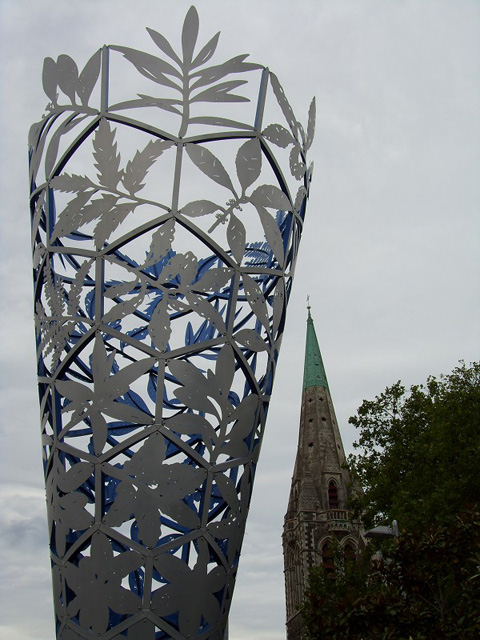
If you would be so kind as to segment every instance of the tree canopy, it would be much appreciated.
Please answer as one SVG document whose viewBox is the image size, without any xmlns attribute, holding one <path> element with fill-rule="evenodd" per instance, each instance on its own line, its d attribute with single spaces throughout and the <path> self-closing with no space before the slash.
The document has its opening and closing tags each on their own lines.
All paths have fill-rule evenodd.
<svg viewBox="0 0 480 640">
<path fill-rule="evenodd" d="M 363 517 L 366 528 L 396 519 L 400 526 L 400 537 L 381 543 L 383 555 L 374 560 L 375 544 L 368 544 L 356 559 L 346 563 L 339 549 L 334 577 L 320 566 L 312 571 L 302 613 L 310 640 L 350 638 L 354 640 L 436 640 L 461 637 L 467 639 L 480 638 L 480 474 L 477 468 L 480 450 L 480 363 L 467 366 L 462 363 L 451 374 L 428 378 L 425 384 L 412 386 L 408 391 L 399 381 L 371 401 L 365 400 L 350 421 L 359 429 L 358 454 L 349 456 L 349 465 L 364 492 L 355 497 L 354 511 Z"/>
<path fill-rule="evenodd" d="M 356 497 L 355 509 L 361 511 L 366 526 L 396 519 L 402 528 L 410 530 L 426 528 L 430 523 L 446 524 L 452 521 L 458 513 L 473 506 L 480 498 L 480 475 L 477 468 L 480 450 L 480 363 L 474 363 L 468 367 L 463 363 L 448 375 L 428 378 L 425 384 L 413 385 L 408 392 L 400 381 L 388 388 L 372 401 L 365 400 L 349 422 L 359 430 L 360 436 L 354 446 L 360 453 L 349 456 L 349 466 L 354 470 L 363 489 L 363 495 Z"/>
<path fill-rule="evenodd" d="M 310 640 L 405 640 L 438 640 L 458 638 L 473 640 L 480 636 L 480 513 L 470 510 L 447 525 L 433 525 L 426 532 L 403 532 L 398 539 L 384 546 L 382 559 L 372 561 L 369 547 L 354 561 L 344 564 L 339 553 L 336 564 L 336 574 L 334 579 L 320 567 L 313 569 L 302 612 Z"/>
</svg>

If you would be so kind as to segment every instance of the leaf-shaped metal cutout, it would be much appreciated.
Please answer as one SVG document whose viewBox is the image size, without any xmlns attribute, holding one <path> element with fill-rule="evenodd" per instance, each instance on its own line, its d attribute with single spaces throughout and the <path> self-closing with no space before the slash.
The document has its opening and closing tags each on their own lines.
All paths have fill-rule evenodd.
<svg viewBox="0 0 480 640">
<path fill-rule="evenodd" d="M 295 144 L 295 140 L 289 131 L 280 125 L 278 124 L 271 124 L 265 128 L 262 134 L 267 140 L 280 147 L 285 148 L 291 144 Z"/>
<path fill-rule="evenodd" d="M 123 174 L 120 168 L 120 156 L 117 152 L 117 145 L 115 141 L 115 130 L 111 130 L 110 123 L 104 118 L 102 118 L 96 131 L 93 139 L 94 157 L 96 161 L 95 166 L 97 170 L 100 184 L 115 190 Z"/>
<path fill-rule="evenodd" d="M 93 475 L 94 468 L 92 464 L 85 462 L 80 462 L 72 467 L 66 472 L 60 475 L 58 479 L 58 488 L 64 493 L 68 493 L 75 490 Z"/>
<path fill-rule="evenodd" d="M 276 336 L 279 330 L 280 324 L 282 320 L 284 314 L 286 302 L 285 299 L 285 292 L 284 281 L 281 279 L 279 279 L 275 288 L 273 296 L 273 335 Z"/>
<path fill-rule="evenodd" d="M 219 210 L 220 206 L 209 200 L 198 200 L 189 203 L 182 207 L 181 212 L 184 215 L 191 217 L 197 217 L 214 213 L 214 212 Z"/>
<path fill-rule="evenodd" d="M 315 128 L 316 106 L 315 98 L 313 98 L 310 105 L 309 112 L 307 129 L 306 142 L 305 147 L 307 151 L 310 148 L 314 138 Z"/>
<path fill-rule="evenodd" d="M 53 178 L 50 183 L 50 186 L 59 191 L 69 193 L 76 193 L 88 189 L 92 189 L 96 188 L 94 184 L 87 176 L 62 174 Z"/>
<path fill-rule="evenodd" d="M 57 98 L 57 82 L 56 73 L 57 73 L 55 61 L 50 57 L 46 57 L 44 60 L 42 78 L 42 82 L 45 93 L 51 101 L 53 103 L 55 103 Z"/>
<path fill-rule="evenodd" d="M 73 104 L 75 101 L 75 95 L 77 87 L 78 77 L 78 67 L 72 58 L 67 55 L 63 54 L 58 56 L 56 66 L 58 86 Z"/>
<path fill-rule="evenodd" d="M 199 281 L 191 285 L 191 289 L 195 291 L 206 292 L 216 292 L 223 288 L 232 277 L 234 272 L 232 269 L 224 267 L 216 268 L 218 267 L 213 267 L 204 273 Z"/>
<path fill-rule="evenodd" d="M 206 63 L 213 55 L 215 51 L 218 44 L 218 40 L 220 35 L 219 31 L 202 49 L 193 61 L 191 67 L 192 69 L 202 65 Z"/>
<path fill-rule="evenodd" d="M 235 193 L 231 180 L 228 174 L 219 159 L 210 151 L 206 147 L 196 144 L 188 143 L 190 144 L 186 144 L 185 149 L 189 157 L 196 166 L 206 175 L 217 183 Z"/>
<path fill-rule="evenodd" d="M 306 189 L 302 184 L 298 189 L 295 200 L 294 207 L 295 211 L 299 214 L 307 195 L 307 191 Z"/>
<path fill-rule="evenodd" d="M 167 74 L 175 77 L 181 79 L 181 74 L 171 65 L 158 57 L 126 47 L 116 46 L 112 46 L 111 49 L 116 50 L 123 54 L 126 59 L 134 65 L 141 74 L 156 83 L 174 89 L 178 91 L 182 91 L 182 87 L 167 76 Z"/>
<path fill-rule="evenodd" d="M 221 492 L 222 496 L 231 510 L 235 512 L 239 510 L 240 503 L 235 485 L 231 479 L 221 473 L 217 473 L 214 477 L 217 485 Z"/>
<path fill-rule="evenodd" d="M 171 333 L 170 319 L 167 304 L 162 300 L 154 309 L 148 328 L 149 334 L 155 347 L 161 351 L 165 351 L 166 350 Z"/>
<path fill-rule="evenodd" d="M 178 105 L 182 104 L 181 100 L 162 98 L 157 98 L 139 93 L 139 99 L 126 101 L 114 104 L 109 107 L 109 111 L 128 109 L 153 106 L 176 114 L 181 115 L 181 111 L 173 105 Z"/>
<path fill-rule="evenodd" d="M 247 63 L 243 61 L 248 57 L 248 53 L 235 57 L 222 64 L 213 66 L 203 69 L 191 74 L 192 79 L 198 77 L 191 86 L 191 90 L 194 90 L 202 86 L 208 85 L 232 73 L 241 73 L 262 68 L 262 66 L 254 63 Z"/>
<path fill-rule="evenodd" d="M 268 212 L 265 208 L 259 205 L 255 205 L 260 218 L 265 234 L 266 239 L 272 250 L 279 264 L 279 266 L 283 268 L 284 264 L 284 248 L 283 239 L 276 221 Z"/>
<path fill-rule="evenodd" d="M 291 206 L 290 202 L 286 195 L 277 187 L 273 185 L 261 185 L 253 191 L 250 197 L 251 202 L 255 205 L 272 208 L 279 210 L 286 211 L 290 210 Z"/>
<path fill-rule="evenodd" d="M 147 27 L 147 31 L 154 42 L 167 56 L 174 60 L 177 64 L 181 65 L 181 61 L 167 40 L 163 35 L 152 29 Z"/>
<path fill-rule="evenodd" d="M 289 159 L 290 168 L 292 176 L 298 180 L 302 179 L 306 172 L 306 166 L 304 162 L 301 157 L 301 151 L 299 146 L 295 145 L 291 150 L 290 154 Z"/>
<path fill-rule="evenodd" d="M 253 131 L 254 127 L 248 124 L 224 118 L 212 116 L 204 116 L 200 117 L 196 117 L 190 118 L 189 123 L 192 124 L 201 124 L 211 126 L 221 127 L 225 127 L 237 129 L 244 129 Z"/>
<path fill-rule="evenodd" d="M 172 243 L 174 239 L 175 231 L 175 220 L 172 218 L 168 220 L 157 229 L 152 236 L 152 241 L 147 256 L 147 258 L 143 266 L 146 267 L 155 264 L 171 250 Z"/>
<path fill-rule="evenodd" d="M 191 293 L 187 293 L 186 297 L 193 310 L 197 312 L 201 316 L 208 320 L 221 334 L 225 333 L 226 329 L 224 321 L 219 312 L 215 309 L 213 305 L 206 301 L 202 296 Z"/>
<path fill-rule="evenodd" d="M 117 304 L 104 315 L 102 320 L 106 324 L 118 321 L 119 320 L 134 312 L 143 302 L 145 294 L 145 285 L 143 285 L 139 294 L 129 300 Z"/>
<path fill-rule="evenodd" d="M 135 287 L 138 282 L 138 277 L 134 280 L 129 282 L 124 282 L 119 284 L 113 285 L 108 286 L 104 293 L 105 297 L 112 299 L 118 296 L 126 295 L 132 291 Z"/>
<path fill-rule="evenodd" d="M 101 51 L 99 50 L 87 62 L 78 79 L 77 92 L 82 104 L 86 107 L 94 87 L 99 77 L 101 65 Z"/>
<path fill-rule="evenodd" d="M 292 134 L 296 137 L 297 135 L 297 122 L 292 109 L 287 99 L 283 88 L 279 82 L 277 77 L 274 73 L 270 72 L 270 79 L 273 90 L 282 111 L 291 129 Z"/>
<path fill-rule="evenodd" d="M 59 507 L 65 512 L 62 516 L 62 518 L 70 529 L 81 530 L 85 530 L 93 523 L 94 519 L 92 515 L 84 509 L 87 503 L 87 497 L 79 492 L 75 491 L 59 498 Z"/>
<path fill-rule="evenodd" d="M 234 335 L 234 339 L 239 343 L 246 347 L 246 348 L 255 352 L 260 352 L 266 350 L 268 351 L 268 347 L 266 343 L 256 331 L 249 329 L 243 329 L 238 332 Z"/>
<path fill-rule="evenodd" d="M 242 222 L 232 213 L 230 217 L 226 233 L 227 241 L 233 256 L 238 263 L 241 263 L 245 251 L 246 235 L 246 231 Z"/>
<path fill-rule="evenodd" d="M 93 234 L 96 248 L 100 249 L 113 232 L 136 207 L 138 203 L 134 202 L 128 202 L 121 204 L 115 204 L 109 211 L 104 214 L 94 230 Z"/>
<path fill-rule="evenodd" d="M 149 142 L 142 151 L 137 151 L 132 161 L 128 161 L 122 178 L 123 184 L 127 191 L 131 194 L 135 194 L 146 186 L 142 182 L 156 159 L 161 156 L 163 152 L 171 147 L 173 143 L 169 141 L 158 139 Z"/>
<path fill-rule="evenodd" d="M 246 83 L 246 81 L 228 81 L 209 88 L 197 94 L 190 99 L 190 103 L 201 102 L 246 102 L 250 99 L 240 95 L 230 93 L 233 89 Z"/>
<path fill-rule="evenodd" d="M 265 298 L 260 288 L 254 280 L 246 274 L 243 274 L 243 284 L 247 300 L 253 312 L 267 330 L 269 329 L 269 322 L 265 299 Z"/>
<path fill-rule="evenodd" d="M 170 429 L 181 434 L 193 435 L 198 434 L 202 436 L 207 446 L 211 449 L 212 443 L 216 441 L 217 439 L 215 431 L 208 421 L 202 416 L 192 413 L 182 413 L 174 416 L 166 421 L 166 426 Z"/>
<path fill-rule="evenodd" d="M 199 18 L 198 13 L 195 7 L 192 5 L 187 13 L 183 26 L 182 33 L 182 41 L 183 63 L 187 69 L 192 61 L 193 53 L 198 36 L 199 24 Z"/>
<path fill-rule="evenodd" d="M 258 138 L 252 138 L 243 144 L 238 151 L 236 158 L 236 169 L 238 178 L 244 192 L 250 185 L 252 185 L 259 176 L 261 171 L 262 161 L 262 153 L 260 143 Z"/>
<path fill-rule="evenodd" d="M 229 343 L 223 346 L 218 355 L 215 371 L 215 380 L 219 394 L 226 399 L 233 383 L 235 372 L 235 361 L 233 349 Z"/>
<path fill-rule="evenodd" d="M 206 412 L 218 416 L 218 412 L 213 404 L 208 398 L 210 388 L 206 379 L 196 367 L 189 363 L 182 360 L 171 360 L 168 365 L 170 370 L 175 377 L 183 386 L 175 389 L 174 392 L 175 397 L 182 402 L 189 408 L 193 410 Z"/>
<path fill-rule="evenodd" d="M 58 238 L 65 236 L 76 230 L 83 224 L 85 208 L 86 204 L 95 191 L 80 191 L 75 198 L 71 200 L 60 214 L 52 234 L 51 241 L 53 242 Z M 101 200 L 95 200 L 95 205 L 92 207 L 96 212 Z"/>
</svg>

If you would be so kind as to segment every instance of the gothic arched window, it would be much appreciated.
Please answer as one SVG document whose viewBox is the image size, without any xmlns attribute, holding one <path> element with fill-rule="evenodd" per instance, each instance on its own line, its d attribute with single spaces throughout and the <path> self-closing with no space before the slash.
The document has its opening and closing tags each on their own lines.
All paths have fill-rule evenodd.
<svg viewBox="0 0 480 640">
<path fill-rule="evenodd" d="M 355 546 L 350 542 L 347 542 L 344 547 L 343 553 L 344 559 L 345 564 L 351 564 L 355 561 L 356 557 L 356 550 Z"/>
<path fill-rule="evenodd" d="M 328 485 L 328 499 L 329 509 L 338 509 L 339 505 L 338 490 L 336 482 L 331 478 Z"/>
<path fill-rule="evenodd" d="M 322 562 L 325 572 L 333 577 L 335 572 L 334 553 L 332 544 L 330 540 L 327 540 L 322 547 Z"/>
</svg>

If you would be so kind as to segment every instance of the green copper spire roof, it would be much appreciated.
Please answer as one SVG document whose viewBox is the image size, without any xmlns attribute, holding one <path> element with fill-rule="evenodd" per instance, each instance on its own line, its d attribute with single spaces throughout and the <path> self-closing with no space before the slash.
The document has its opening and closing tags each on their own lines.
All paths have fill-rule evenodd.
<svg viewBox="0 0 480 640">
<path fill-rule="evenodd" d="M 318 343 L 312 318 L 310 312 L 310 306 L 308 306 L 307 330 L 306 339 L 305 358 L 304 371 L 303 390 L 316 386 L 320 386 L 328 389 L 328 383 Z"/>
</svg>

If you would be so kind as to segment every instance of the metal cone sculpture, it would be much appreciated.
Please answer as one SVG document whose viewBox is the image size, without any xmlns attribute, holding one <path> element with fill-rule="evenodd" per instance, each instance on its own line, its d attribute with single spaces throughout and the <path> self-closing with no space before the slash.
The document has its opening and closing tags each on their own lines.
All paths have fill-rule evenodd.
<svg viewBox="0 0 480 640">
<path fill-rule="evenodd" d="M 42 120 L 30 129 L 31 206 L 40 406 L 51 547 L 57 639 L 150 640 L 165 638 L 223 640 L 284 324 L 298 246 L 302 230 L 311 171 L 305 163 L 315 127 L 313 102 L 306 131 L 298 123 L 275 75 L 241 55 L 224 62 L 212 62 L 219 36 L 198 45 L 198 14 L 192 6 L 184 21 L 180 50 L 176 51 L 160 33 L 150 29 L 150 54 L 115 44 L 95 52 L 81 71 L 68 55 L 45 59 L 42 85 L 51 101 Z M 270 113 L 284 124 L 272 124 Z"/>
</svg>

